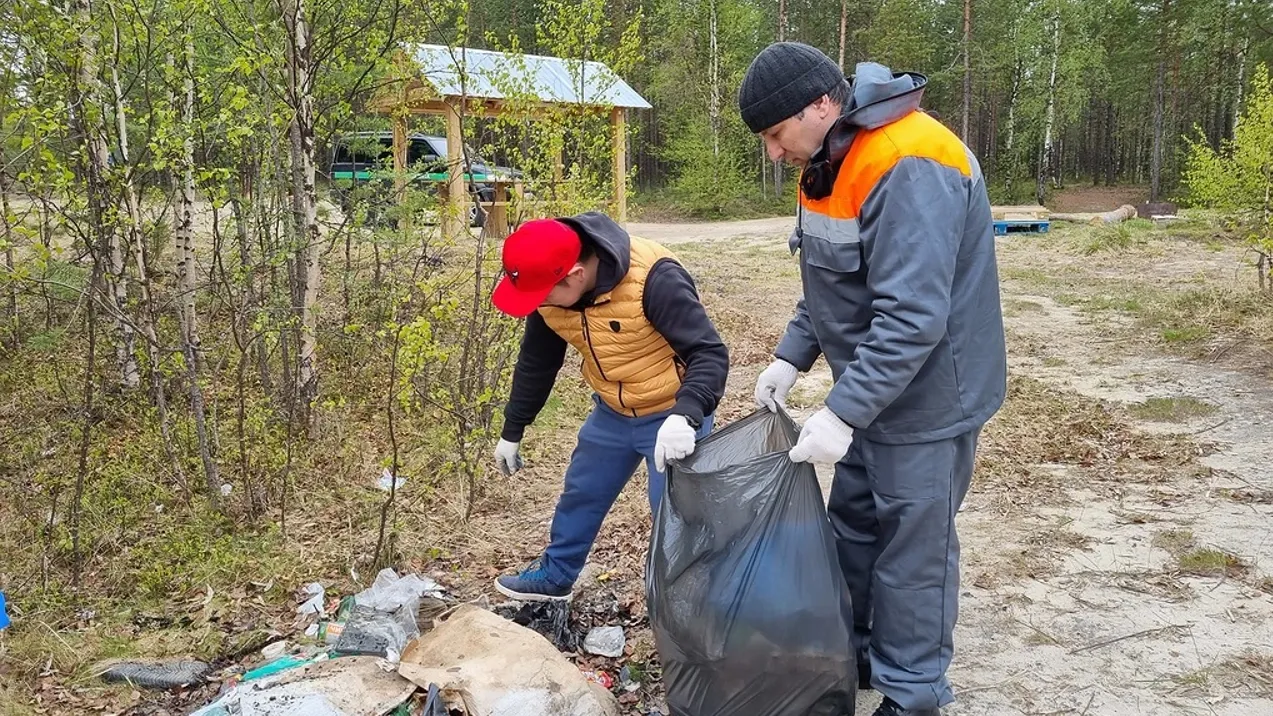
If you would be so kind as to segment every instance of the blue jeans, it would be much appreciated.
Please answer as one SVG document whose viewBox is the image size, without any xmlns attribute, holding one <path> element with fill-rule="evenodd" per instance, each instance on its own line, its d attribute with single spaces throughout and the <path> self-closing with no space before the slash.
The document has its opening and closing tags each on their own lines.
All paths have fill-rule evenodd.
<svg viewBox="0 0 1273 716">
<path fill-rule="evenodd" d="M 579 431 L 578 440 L 564 478 L 564 489 L 559 499 L 552 522 L 550 542 L 543 555 L 543 563 L 549 577 L 554 583 L 564 586 L 573 585 L 584 565 L 596 536 L 609 510 L 644 458 L 649 474 L 648 495 L 652 514 L 656 513 L 664 488 L 665 476 L 655 468 L 654 454 L 657 432 L 671 411 L 635 418 L 621 415 L 593 396 L 595 407 Z M 699 441 L 710 432 L 714 416 L 707 416 L 698 431 Z"/>
</svg>

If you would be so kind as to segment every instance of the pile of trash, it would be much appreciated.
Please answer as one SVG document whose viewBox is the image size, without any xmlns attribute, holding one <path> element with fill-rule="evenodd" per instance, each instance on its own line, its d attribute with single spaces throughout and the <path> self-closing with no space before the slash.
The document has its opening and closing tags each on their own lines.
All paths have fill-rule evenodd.
<svg viewBox="0 0 1273 716">
<path fill-rule="evenodd" d="M 490 609 L 483 604 L 457 603 L 433 579 L 383 569 L 368 589 L 331 601 L 320 583 L 307 584 L 297 601 L 306 638 L 270 643 L 260 650 L 266 661 L 246 672 L 239 668 L 213 672 L 210 664 L 188 660 L 163 664 L 120 663 L 100 672 L 105 679 L 163 689 L 219 683 L 221 691 L 191 716 L 619 716 L 620 706 L 650 708 L 640 691 L 647 678 L 627 645 L 624 628 L 651 628 L 659 657 L 667 708 L 647 712 L 679 716 L 840 716 L 856 709 L 857 665 L 849 642 L 853 607 L 838 564 L 833 536 L 812 465 L 788 459 L 799 429 L 785 412 L 758 411 L 704 438 L 692 457 L 672 464 L 652 532 L 644 585 L 648 616 L 636 608 L 637 597 L 621 602 L 614 592 L 594 596 L 584 605 L 561 602 L 509 603 Z"/>
<path fill-rule="evenodd" d="M 220 692 L 193 716 L 619 716 L 618 701 L 603 681 L 577 667 L 544 635 L 475 604 L 455 603 L 435 581 L 415 574 L 400 576 L 392 569 L 384 569 L 368 589 L 329 603 L 321 584 L 307 584 L 298 613 L 310 621 L 304 640 L 274 642 L 261 650 L 266 662 L 239 674 L 239 669 L 213 677 L 210 664 L 191 660 L 155 664 L 136 662 L 117 663 L 99 673 L 104 680 L 127 682 L 138 687 L 167 689 L 191 686 L 220 679 Z M 623 654 L 623 629 L 590 631 L 583 644 L 591 653 Z M 554 606 L 565 622 L 569 605 Z"/>
</svg>

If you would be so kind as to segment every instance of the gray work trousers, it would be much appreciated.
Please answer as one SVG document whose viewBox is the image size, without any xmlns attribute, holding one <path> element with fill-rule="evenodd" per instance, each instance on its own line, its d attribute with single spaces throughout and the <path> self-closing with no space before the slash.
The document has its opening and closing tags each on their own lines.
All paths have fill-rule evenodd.
<svg viewBox="0 0 1273 716">
<path fill-rule="evenodd" d="M 854 614 L 853 644 L 860 663 L 870 663 L 872 687 L 906 709 L 932 709 L 951 703 L 955 697 L 945 673 L 953 657 L 953 632 L 957 617 L 959 581 L 959 547 L 954 518 L 969 488 L 980 427 L 960 436 L 928 443 L 896 445 L 871 442 L 858 431 L 848 455 L 837 464 L 827 508 L 835 534 L 840 564 L 851 595 Z"/>
</svg>

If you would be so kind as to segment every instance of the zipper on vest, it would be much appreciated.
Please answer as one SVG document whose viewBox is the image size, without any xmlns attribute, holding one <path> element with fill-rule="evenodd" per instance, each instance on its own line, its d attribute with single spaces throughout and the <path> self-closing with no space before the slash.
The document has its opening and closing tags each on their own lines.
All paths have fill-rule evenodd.
<svg viewBox="0 0 1273 716">
<path fill-rule="evenodd" d="M 588 346 L 589 352 L 593 359 L 601 376 L 602 380 L 608 381 L 591 340 L 591 335 L 587 320 L 585 311 L 580 310 L 581 324 L 585 340 Z M 638 417 L 636 410 L 626 405 L 623 399 L 623 386 L 622 382 L 616 381 L 618 393 L 618 401 L 620 406 L 632 412 L 633 417 Z"/>
<path fill-rule="evenodd" d="M 601 376 L 602 380 L 608 380 L 605 375 L 594 347 L 591 341 L 591 337 L 589 328 L 586 317 L 586 313 L 580 310 L 581 324 L 585 340 L 588 346 L 589 352 L 593 359 Z"/>
<path fill-rule="evenodd" d="M 618 387 L 618 400 L 621 406 L 632 412 L 632 417 L 639 417 L 636 409 L 626 405 L 623 398 L 623 384 L 621 381 L 617 383 Z"/>
</svg>

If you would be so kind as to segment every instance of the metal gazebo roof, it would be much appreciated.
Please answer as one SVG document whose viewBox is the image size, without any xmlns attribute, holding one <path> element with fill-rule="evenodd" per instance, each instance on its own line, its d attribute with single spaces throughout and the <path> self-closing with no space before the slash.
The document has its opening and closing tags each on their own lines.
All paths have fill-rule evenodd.
<svg viewBox="0 0 1273 716">
<path fill-rule="evenodd" d="M 528 92 L 544 103 L 577 104 L 623 108 L 650 109 L 651 105 L 611 69 L 601 62 L 572 60 L 547 56 L 514 54 L 492 51 L 421 44 L 409 50 L 420 67 L 422 76 L 440 95 L 452 97 L 465 96 L 474 98 L 500 100 L 506 96 L 502 88 L 515 87 L 517 92 Z M 464 82 L 461 86 L 461 67 L 464 71 Z"/>
</svg>

